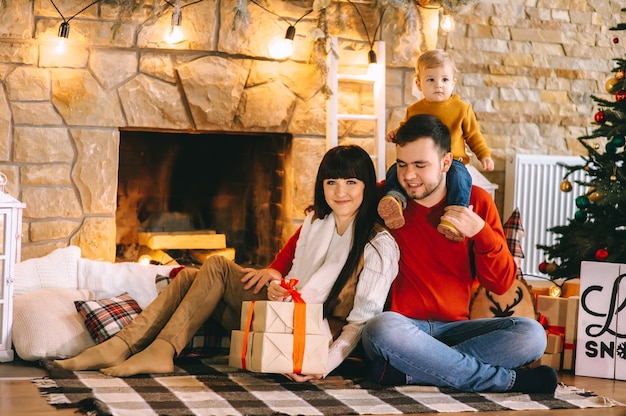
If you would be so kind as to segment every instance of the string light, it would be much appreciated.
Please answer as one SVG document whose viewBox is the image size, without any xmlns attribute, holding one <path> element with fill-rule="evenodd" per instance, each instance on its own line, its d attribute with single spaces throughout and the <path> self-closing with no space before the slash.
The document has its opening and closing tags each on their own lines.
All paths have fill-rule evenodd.
<svg viewBox="0 0 626 416">
<path fill-rule="evenodd" d="M 368 73 L 371 74 L 375 73 L 377 70 L 377 57 L 375 52 L 373 49 L 373 44 L 379 29 L 381 25 L 384 14 L 386 10 L 384 7 L 382 10 L 379 20 L 378 24 L 371 39 L 370 38 L 368 29 L 364 19 L 361 13 L 356 4 L 349 0 L 347 1 L 354 7 L 357 12 L 359 16 L 367 36 L 368 43 L 370 48 L 368 54 L 368 65 L 369 63 Z"/>
<path fill-rule="evenodd" d="M 455 26 L 455 21 L 453 16 L 448 14 L 444 13 L 441 20 L 440 25 L 441 30 L 444 32 L 448 33 L 454 30 Z"/>
<path fill-rule="evenodd" d="M 268 51 L 271 58 L 278 60 L 283 60 L 289 58 L 293 54 L 294 50 L 293 42 L 295 38 L 296 30 L 295 25 L 308 15 L 313 12 L 313 8 L 308 10 L 292 24 L 284 18 L 263 6 L 255 0 L 249 0 L 265 11 L 278 17 L 289 24 L 289 26 L 284 37 L 278 36 L 271 39 L 268 45 Z"/>
<path fill-rule="evenodd" d="M 180 4 L 180 0 L 177 0 L 172 14 L 171 23 L 171 28 L 168 36 L 166 41 L 171 44 L 180 43 L 184 38 L 184 36 L 180 26 L 182 19 L 182 13 Z"/>
<path fill-rule="evenodd" d="M 291 57 L 294 51 L 293 41 L 295 37 L 295 27 L 290 25 L 284 37 L 276 36 L 269 42 L 268 47 L 269 55 L 274 59 L 279 60 L 283 60 Z"/>
<path fill-rule="evenodd" d="M 181 27 L 182 17 L 182 8 L 192 5 L 200 2 L 204 0 L 199 0 L 189 3 L 185 5 L 181 5 L 181 0 L 176 0 L 175 5 L 166 0 L 165 2 L 174 9 L 172 13 L 171 25 L 165 37 L 165 41 L 169 44 L 176 44 L 181 42 L 186 39 L 183 31 Z"/>
<path fill-rule="evenodd" d="M 59 15 L 63 21 L 59 27 L 59 31 L 58 35 L 59 41 L 56 48 L 57 52 L 65 52 L 65 42 L 70 36 L 70 20 L 71 20 L 101 0 L 96 0 L 88 5 L 84 7 L 78 12 L 68 19 L 65 18 L 53 0 L 50 0 L 50 2 Z"/>
</svg>

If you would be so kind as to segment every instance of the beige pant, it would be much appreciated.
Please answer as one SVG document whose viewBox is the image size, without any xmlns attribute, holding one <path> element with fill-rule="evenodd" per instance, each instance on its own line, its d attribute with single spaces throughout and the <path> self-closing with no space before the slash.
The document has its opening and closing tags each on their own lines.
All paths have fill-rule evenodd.
<svg viewBox="0 0 626 416">
<path fill-rule="evenodd" d="M 210 317 L 227 330 L 238 329 L 240 325 L 241 303 L 246 300 L 267 300 L 267 291 L 265 287 L 255 296 L 253 289 L 243 290 L 244 285 L 240 280 L 243 275 L 240 266 L 221 256 L 212 256 L 198 269 L 182 269 L 166 288 L 132 322 L 115 335 L 120 338 L 127 344 L 133 354 L 143 350 L 156 338 L 163 340 L 171 344 L 178 355 L 203 324 Z"/>
</svg>

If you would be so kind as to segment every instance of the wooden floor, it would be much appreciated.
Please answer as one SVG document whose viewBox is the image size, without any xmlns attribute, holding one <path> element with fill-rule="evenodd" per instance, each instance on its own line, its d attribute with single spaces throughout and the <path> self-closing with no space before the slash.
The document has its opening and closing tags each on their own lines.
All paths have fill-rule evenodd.
<svg viewBox="0 0 626 416">
<path fill-rule="evenodd" d="M 7 379 L 7 373 L 0 371 L 0 376 L 5 377 L 0 382 L 0 415 L 5 416 L 77 416 L 73 409 L 67 409 L 57 410 L 46 403 L 45 399 L 40 396 L 36 387 L 27 379 Z M 563 372 L 560 376 L 560 381 L 568 385 L 586 389 L 600 395 L 605 396 L 626 404 L 626 381 L 618 381 L 585 377 L 577 377 Z M 583 415 L 588 416 L 596 415 L 607 416 L 626 416 L 626 407 L 621 406 L 612 408 L 571 410 L 527 411 L 481 412 L 486 415 L 493 416 L 558 416 L 562 415 L 571 416 Z M 477 414 L 464 412 L 462 413 L 445 413 L 450 416 L 465 416 Z"/>
</svg>

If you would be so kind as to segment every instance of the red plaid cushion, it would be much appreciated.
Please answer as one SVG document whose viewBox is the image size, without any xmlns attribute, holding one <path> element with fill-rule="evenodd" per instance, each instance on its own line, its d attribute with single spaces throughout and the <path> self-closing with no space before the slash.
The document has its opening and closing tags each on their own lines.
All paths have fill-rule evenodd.
<svg viewBox="0 0 626 416">
<path fill-rule="evenodd" d="M 504 223 L 503 228 L 509 249 L 514 257 L 520 258 L 524 258 L 524 254 L 521 245 L 521 239 L 525 234 L 525 232 L 522 225 L 521 216 L 518 208 L 515 208 L 508 220 Z"/>
<path fill-rule="evenodd" d="M 75 301 L 74 304 L 77 311 L 83 317 L 86 326 L 91 336 L 97 343 L 101 343 L 115 334 L 134 319 L 141 312 L 141 308 L 133 298 L 126 292 L 118 296 L 109 299 L 105 299 L 90 301 Z"/>
</svg>

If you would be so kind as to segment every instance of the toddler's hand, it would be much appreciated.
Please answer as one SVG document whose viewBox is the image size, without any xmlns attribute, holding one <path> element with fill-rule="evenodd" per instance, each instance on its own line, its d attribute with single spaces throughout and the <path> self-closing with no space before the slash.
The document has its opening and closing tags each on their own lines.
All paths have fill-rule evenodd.
<svg viewBox="0 0 626 416">
<path fill-rule="evenodd" d="M 385 141 L 387 142 L 394 143 L 395 141 L 396 133 L 396 129 L 389 131 L 385 137 Z"/>
<path fill-rule="evenodd" d="M 494 162 L 492 158 L 488 157 L 481 159 L 480 161 L 482 165 L 483 170 L 486 171 L 493 171 L 495 166 L 494 167 Z"/>
</svg>

